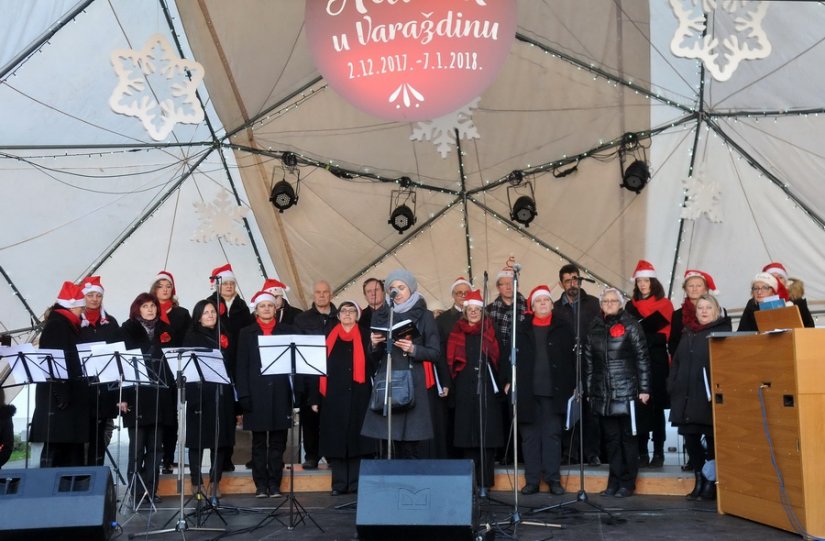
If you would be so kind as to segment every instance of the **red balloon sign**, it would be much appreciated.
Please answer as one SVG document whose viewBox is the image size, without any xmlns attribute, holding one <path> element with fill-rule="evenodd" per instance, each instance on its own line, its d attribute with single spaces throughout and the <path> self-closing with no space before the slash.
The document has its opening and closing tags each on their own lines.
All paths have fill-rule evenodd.
<svg viewBox="0 0 825 541">
<path fill-rule="evenodd" d="M 403 121 L 430 120 L 458 110 L 483 92 L 494 80 L 507 58 L 516 31 L 516 0 L 306 0 L 305 21 L 309 45 L 317 67 L 331 87 L 357 108 L 382 118 Z"/>
</svg>

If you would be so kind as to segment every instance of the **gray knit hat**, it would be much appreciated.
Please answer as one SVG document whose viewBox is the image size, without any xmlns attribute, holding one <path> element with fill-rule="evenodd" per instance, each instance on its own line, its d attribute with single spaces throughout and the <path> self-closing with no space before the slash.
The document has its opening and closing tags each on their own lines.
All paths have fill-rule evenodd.
<svg viewBox="0 0 825 541">
<path fill-rule="evenodd" d="M 396 269 L 389 273 L 385 281 L 386 287 L 389 288 L 394 281 L 399 280 L 403 282 L 407 285 L 411 292 L 415 292 L 417 289 L 417 282 L 414 276 L 410 272 L 405 269 Z"/>
</svg>

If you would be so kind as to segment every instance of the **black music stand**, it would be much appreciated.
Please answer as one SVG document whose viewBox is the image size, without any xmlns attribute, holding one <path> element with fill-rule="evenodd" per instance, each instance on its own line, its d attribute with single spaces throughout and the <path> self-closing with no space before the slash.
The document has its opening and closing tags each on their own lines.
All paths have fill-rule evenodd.
<svg viewBox="0 0 825 541">
<path fill-rule="evenodd" d="M 295 404 L 295 376 L 299 374 L 325 376 L 327 363 L 325 335 L 320 335 L 282 335 L 260 336 L 259 343 L 262 375 L 288 375 L 292 392 L 292 403 Z M 262 527 L 268 520 L 276 518 L 276 514 L 284 505 L 289 504 L 289 521 L 286 528 L 292 530 L 308 518 L 323 533 L 325 532 L 294 495 L 294 422 L 295 408 L 292 407 L 290 441 L 290 473 L 289 494 L 271 513 L 251 530 Z"/>
<path fill-rule="evenodd" d="M 21 344 L 23 345 L 0 348 L 0 359 L 8 358 L 9 370 L 0 382 L 0 387 L 10 387 L 26 385 L 28 390 L 30 384 L 48 383 L 68 379 L 68 374 L 66 369 L 64 352 L 60 350 L 43 349 L 37 350 L 30 344 Z M 27 397 L 27 419 L 31 419 L 30 408 L 30 397 Z M 29 452 L 26 452 L 26 468 L 28 468 Z M 14 380 L 14 384 L 6 384 L 9 378 Z M 31 429 L 29 424 L 27 431 Z M 29 436 L 26 443 L 30 441 Z"/>
</svg>

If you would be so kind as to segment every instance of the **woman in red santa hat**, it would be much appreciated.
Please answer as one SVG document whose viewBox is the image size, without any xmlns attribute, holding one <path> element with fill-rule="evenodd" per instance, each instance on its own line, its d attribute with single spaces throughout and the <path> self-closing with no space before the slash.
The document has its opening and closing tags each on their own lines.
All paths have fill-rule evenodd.
<svg viewBox="0 0 825 541">
<path fill-rule="evenodd" d="M 262 291 L 271 293 L 276 299 L 276 314 L 275 319 L 280 323 L 293 324 L 297 316 L 303 312 L 299 308 L 291 306 L 285 297 L 285 293 L 289 291 L 289 287 L 285 284 L 275 279 L 267 278 L 263 286 Z"/>
<path fill-rule="evenodd" d="M 159 300 L 159 320 L 169 326 L 170 342 L 163 346 L 168 348 L 181 347 L 184 337 L 191 324 L 191 317 L 188 310 L 180 306 L 177 299 L 174 278 L 170 272 L 162 269 L 157 275 L 149 292 Z M 178 430 L 177 419 L 175 416 L 174 423 L 164 425 L 162 442 L 163 454 L 163 464 L 162 473 L 167 474 L 173 473 L 172 467 L 174 466 Z"/>
<path fill-rule="evenodd" d="M 789 297 L 788 291 L 783 282 L 779 280 L 772 274 L 768 272 L 761 272 L 754 276 L 751 282 L 751 296 L 740 319 L 737 332 L 750 331 L 756 331 L 758 330 L 754 313 L 760 309 L 759 303 L 767 300 L 771 297 L 777 297 L 788 306 L 792 306 Z"/>
<path fill-rule="evenodd" d="M 82 310 L 86 302 L 81 287 L 67 281 L 63 285 L 55 303 L 46 317 L 46 323 L 39 340 L 39 348 L 63 350 L 68 380 L 36 384 L 35 407 L 32 418 L 30 437 L 30 442 L 40 442 L 44 443 L 40 458 L 40 467 L 84 466 L 84 444 L 89 441 L 89 420 L 88 387 L 83 377 L 81 362 L 76 348 L 78 341 Z"/>
<path fill-rule="evenodd" d="M 757 293 L 760 293 L 759 298 L 763 299 L 771 295 L 777 295 L 785 301 L 789 301 L 797 306 L 804 326 L 811 328 L 815 327 L 815 323 L 807 305 L 807 301 L 804 297 L 804 284 L 800 279 L 790 278 L 784 266 L 777 262 L 771 262 L 762 269 L 762 274 L 768 273 L 776 279 L 776 284 L 773 288 L 773 282 L 762 280 L 759 286 L 752 283 L 752 294 L 743 311 L 738 330 L 743 331 L 752 331 L 757 330 L 754 312 L 759 310 L 757 298 Z M 754 291 L 754 287 L 771 287 L 773 292 L 769 294 L 766 290 Z"/>
<path fill-rule="evenodd" d="M 360 435 L 362 423 L 370 402 L 372 385 L 370 375 L 375 371 L 375 363 L 365 354 L 368 349 L 368 336 L 361 334 L 358 324 L 361 310 L 354 301 L 344 301 L 338 306 L 337 317 L 339 322 L 326 338 L 327 356 L 327 377 L 321 377 L 319 393 L 309 398 L 313 410 L 320 413 L 320 452 L 329 462 L 332 472 L 332 496 L 357 492 L 360 459 L 376 455 L 377 441 Z"/>
<path fill-rule="evenodd" d="M 163 357 L 162 348 L 171 346 L 171 327 L 159 317 L 160 305 L 158 298 L 149 293 L 140 293 L 130 305 L 129 317 L 120 327 L 127 349 L 140 349 L 144 355 L 147 371 L 160 386 L 143 385 L 124 387 L 123 400 L 119 405 L 121 414 L 128 429 L 130 441 L 129 450 L 129 473 L 130 481 L 135 471 L 139 474 L 150 498 L 157 502 L 161 501 L 157 495 L 158 471 L 160 464 L 161 441 L 164 431 L 177 424 L 175 378 Z"/>
<path fill-rule="evenodd" d="M 255 319 L 251 313 L 248 305 L 238 294 L 236 277 L 230 264 L 213 269 L 210 279 L 211 286 L 215 292 L 207 298 L 211 299 L 217 303 L 219 312 L 221 329 L 228 337 L 230 341 L 230 348 L 235 349 L 239 345 L 238 338 L 240 330 L 254 323 Z"/>
<path fill-rule="evenodd" d="M 463 315 L 455 324 L 447 339 L 446 348 L 447 362 L 453 382 L 453 395 L 455 399 L 453 441 L 449 443 L 461 451 L 464 457 L 474 459 L 477 484 L 486 490 L 494 485 L 494 474 L 495 450 L 505 444 L 501 410 L 498 397 L 505 381 L 499 377 L 501 356 L 493 322 L 489 317 L 482 318 L 484 304 L 480 289 L 469 292 L 463 299 Z M 484 384 L 481 398 L 478 393 L 480 374 Z"/>
<path fill-rule="evenodd" d="M 694 332 L 698 330 L 700 326 L 696 319 L 696 304 L 699 298 L 708 293 L 719 294 L 712 276 L 708 273 L 698 269 L 687 269 L 684 274 L 682 289 L 686 294 L 681 307 L 672 313 L 670 336 L 668 342 L 668 349 L 671 356 L 675 353 L 682 336 L 684 327 L 688 327 Z M 728 318 L 726 311 L 722 307 L 722 316 Z"/>
<path fill-rule="evenodd" d="M 243 412 L 243 428 L 252 432 L 252 475 L 256 488 L 256 498 L 281 497 L 280 487 L 283 473 L 283 454 L 286 447 L 288 429 L 292 421 L 292 393 L 287 375 L 261 375 L 261 359 L 257 337 L 277 334 L 292 334 L 298 332 L 295 327 L 285 324 L 279 324 L 275 318 L 276 306 L 275 296 L 268 292 L 260 291 L 253 296 L 250 306 L 254 309 L 255 322 L 241 330 L 238 337 L 236 387 L 239 402 Z"/>
<path fill-rule="evenodd" d="M 670 333 L 673 310 L 673 305 L 666 296 L 662 284 L 658 281 L 654 266 L 646 260 L 639 260 L 632 278 L 635 282 L 632 299 L 625 305 L 625 310 L 639 321 L 645 334 L 651 365 L 651 398 L 647 405 L 640 406 L 637 410 L 639 453 L 639 467 L 661 468 L 664 464 L 664 445 L 666 437 L 666 429 L 665 410 L 670 408 L 667 387 L 670 358 L 667 347 Z M 653 454 L 651 459 L 648 447 L 648 439 L 652 431 Z"/>
<path fill-rule="evenodd" d="M 96 377 L 90 377 L 90 429 L 86 460 L 87 465 L 104 465 L 105 451 L 111 439 L 114 428 L 114 420 L 118 414 L 117 404 L 118 396 L 117 384 L 106 383 L 102 384 L 96 383 Z M 95 342 L 116 343 L 122 340 L 119 323 L 115 318 L 106 312 L 102 305 L 104 290 L 99 276 L 91 276 L 84 279 L 80 285 L 85 297 L 86 304 L 81 317 L 81 324 L 78 343 L 91 343 Z"/>
<path fill-rule="evenodd" d="M 153 295 L 157 297 L 160 306 L 159 315 L 160 319 L 170 327 L 169 331 L 172 337 L 171 343 L 164 347 L 179 347 L 182 343 L 184 337 L 191 325 L 191 317 L 188 310 L 179 306 L 176 294 L 176 290 L 174 278 L 172 274 L 165 270 L 158 272 L 152 285 L 149 292 Z"/>
</svg>

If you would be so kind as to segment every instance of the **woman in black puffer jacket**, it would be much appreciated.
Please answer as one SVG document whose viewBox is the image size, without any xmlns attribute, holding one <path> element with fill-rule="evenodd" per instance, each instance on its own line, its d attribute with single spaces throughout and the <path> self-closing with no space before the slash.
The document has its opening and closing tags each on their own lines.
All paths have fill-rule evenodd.
<svg viewBox="0 0 825 541">
<path fill-rule="evenodd" d="M 602 435 L 606 445 L 610 469 L 607 488 L 600 494 L 607 496 L 626 497 L 633 495 L 639 463 L 638 443 L 631 418 L 635 413 L 636 398 L 646 405 L 650 397 L 650 361 L 643 331 L 638 323 L 622 309 L 622 295 L 617 289 L 609 288 L 602 293 L 600 300 L 603 316 L 594 320 L 589 330 L 584 352 L 586 385 L 588 398 L 592 411 L 599 416 Z"/>
</svg>

